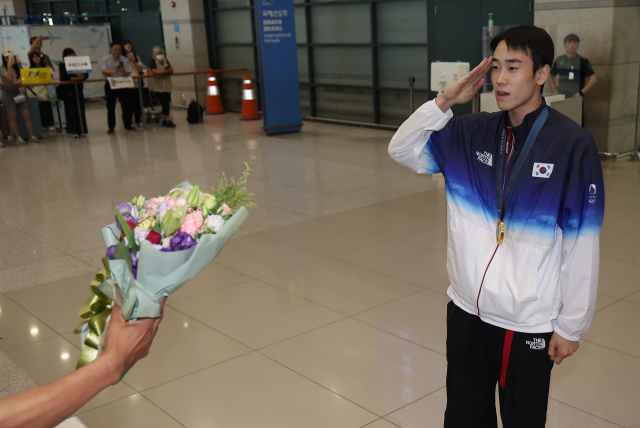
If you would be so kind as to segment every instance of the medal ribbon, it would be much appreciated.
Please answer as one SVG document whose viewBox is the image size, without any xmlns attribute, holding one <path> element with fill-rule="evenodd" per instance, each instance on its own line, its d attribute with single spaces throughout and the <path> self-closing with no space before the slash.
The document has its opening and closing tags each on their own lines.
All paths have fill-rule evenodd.
<svg viewBox="0 0 640 428">
<path fill-rule="evenodd" d="M 505 191 L 504 186 L 506 179 L 506 169 L 503 171 L 502 167 L 507 146 L 505 143 L 506 137 L 506 132 L 503 127 L 501 141 L 498 153 L 498 165 L 496 181 L 496 202 L 499 220 L 503 220 L 509 204 L 515 185 L 518 176 L 531 149 L 537 137 L 549 114 L 549 107 L 545 106 L 533 125 L 520 154 L 518 156 L 512 171 Z"/>
<path fill-rule="evenodd" d="M 480 297 L 487 272 L 499 248 L 503 241 L 505 231 L 503 219 L 510 201 L 517 178 L 532 147 L 537 137 L 549 114 L 549 107 L 545 106 L 533 125 L 522 150 L 518 157 L 511 173 L 505 193 L 506 176 L 508 171 L 508 165 L 515 150 L 515 137 L 511 143 L 512 130 L 509 126 L 509 133 L 508 138 L 503 126 L 501 139 L 497 157 L 496 192 L 496 202 L 498 213 L 498 219 L 496 235 L 497 241 L 497 245 L 491 258 L 485 270 L 479 289 L 476 302 L 477 313 L 480 315 L 479 302 Z M 508 158 L 504 170 L 501 168 L 504 163 L 504 156 L 508 151 Z"/>
</svg>

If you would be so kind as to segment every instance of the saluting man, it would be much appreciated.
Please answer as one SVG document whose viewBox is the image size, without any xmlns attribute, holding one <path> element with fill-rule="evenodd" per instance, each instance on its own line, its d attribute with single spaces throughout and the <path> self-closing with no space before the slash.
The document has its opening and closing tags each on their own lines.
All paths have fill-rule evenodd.
<svg viewBox="0 0 640 428">
<path fill-rule="evenodd" d="M 597 148 L 592 136 L 572 120 L 547 106 L 541 95 L 542 88 L 549 75 L 554 53 L 553 41 L 545 31 L 532 25 L 508 29 L 494 38 L 491 44 L 494 56 L 486 59 L 435 99 L 421 106 L 399 129 L 390 142 L 389 153 L 393 159 L 419 173 L 444 175 L 447 195 L 448 258 L 447 267 L 451 284 L 447 292 L 452 300 L 447 307 L 447 405 L 445 413 L 445 427 L 497 427 L 495 388 L 499 383 L 500 414 L 505 428 L 545 427 L 551 367 L 577 351 L 580 337 L 589 329 L 595 310 L 599 263 L 599 238 L 604 212 L 604 191 L 602 171 Z M 484 76 L 490 70 L 500 112 L 473 114 L 452 119 L 451 105 L 467 103 L 484 84 Z"/>
</svg>

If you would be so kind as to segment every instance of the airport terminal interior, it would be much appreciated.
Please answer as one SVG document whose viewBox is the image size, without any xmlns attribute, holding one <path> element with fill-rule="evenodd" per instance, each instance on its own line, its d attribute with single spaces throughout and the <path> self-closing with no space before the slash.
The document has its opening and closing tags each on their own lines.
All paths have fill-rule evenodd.
<svg viewBox="0 0 640 428">
<path fill-rule="evenodd" d="M 196 98 L 207 108 L 207 75 L 173 78 L 171 116 L 175 129 L 152 120 L 126 131 L 121 106 L 117 105 L 115 133 L 108 133 L 105 93 L 86 99 L 87 133 L 79 138 L 45 126 L 40 141 L 22 145 L 6 139 L 0 151 L 0 399 L 55 380 L 74 371 L 83 346 L 75 330 L 106 251 L 100 230 L 114 220 L 114 206 L 141 194 L 148 198 L 162 195 L 185 180 L 206 190 L 216 186 L 222 174 L 239 179 L 247 164 L 250 169 L 247 186 L 257 205 L 217 258 L 169 298 L 149 356 L 136 363 L 120 382 L 104 390 L 73 414 L 77 424 L 92 428 L 437 428 L 443 426 L 446 396 L 447 287 L 447 199 L 443 175 L 419 175 L 391 160 L 387 147 L 397 128 L 418 106 L 437 95 L 427 72 L 430 62 L 457 60 L 437 52 L 458 48 L 461 40 L 435 45 L 440 29 L 428 27 L 441 14 L 451 19 L 453 1 L 382 0 L 328 1 L 294 1 L 302 124 L 301 131 L 266 135 L 263 120 L 240 120 L 244 112 L 242 71 L 218 74 L 223 114 L 204 114 L 201 123 L 187 123 L 188 101 Z M 495 10 L 497 29 L 507 28 L 513 22 L 497 20 L 500 5 L 508 8 L 514 23 L 539 25 L 553 35 L 557 57 L 564 54 L 563 41 L 567 34 L 576 33 L 598 79 L 582 104 L 572 97 L 557 99 L 545 89 L 549 104 L 583 124 L 598 144 L 606 192 L 604 221 L 600 238 L 600 268 L 596 310 L 590 330 L 580 339 L 578 352 L 552 369 L 546 426 L 553 428 L 640 428 L 640 163 L 637 159 L 640 52 L 640 5 L 634 2 L 478 1 L 462 1 L 478 19 L 477 51 L 467 57 L 472 69 L 481 58 L 487 8 Z M 161 19 L 165 51 L 176 72 L 242 67 L 252 74 L 255 98 L 263 102 L 251 22 L 255 1 L 210 1 L 160 2 L 158 11 L 142 0 L 136 13 Z M 137 41 L 121 19 L 107 9 L 91 23 L 115 25 L 117 36 Z M 456 116 L 490 108 L 477 103 L 454 110 Z M 39 7 L 55 12 L 58 3 L 38 2 Z M 411 97 L 407 77 L 416 78 Z M 15 0 L 9 7 L 24 7 L 24 2 Z M 70 14 L 82 12 L 79 0 Z"/>
</svg>

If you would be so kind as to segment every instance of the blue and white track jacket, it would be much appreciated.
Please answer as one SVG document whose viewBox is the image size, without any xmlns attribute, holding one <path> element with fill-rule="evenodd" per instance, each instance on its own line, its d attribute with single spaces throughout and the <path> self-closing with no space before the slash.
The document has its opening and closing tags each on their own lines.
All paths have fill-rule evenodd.
<svg viewBox="0 0 640 428">
<path fill-rule="evenodd" d="M 496 250 L 496 225 L 498 218 L 496 203 L 496 170 L 505 166 L 496 164 L 501 133 L 507 123 L 507 112 L 471 114 L 451 120 L 452 112 L 443 113 L 433 99 L 422 106 L 403 123 L 389 144 L 389 154 L 397 162 L 423 174 L 443 173 L 446 185 L 448 216 L 447 268 L 451 284 L 447 292 L 456 305 L 470 313 L 478 314 L 483 321 L 507 329 L 524 332 L 555 332 L 566 339 L 576 341 L 589 329 L 595 310 L 599 264 L 599 237 L 604 214 L 604 188 L 602 170 L 597 148 L 592 136 L 572 120 L 552 109 L 518 176 L 504 220 L 506 231 L 503 244 Z"/>
</svg>

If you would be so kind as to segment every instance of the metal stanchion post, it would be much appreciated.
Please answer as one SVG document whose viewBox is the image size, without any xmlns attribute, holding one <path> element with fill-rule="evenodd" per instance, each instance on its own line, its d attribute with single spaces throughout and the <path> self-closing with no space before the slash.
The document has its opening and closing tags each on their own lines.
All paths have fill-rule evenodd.
<svg viewBox="0 0 640 428">
<path fill-rule="evenodd" d="M 193 76 L 194 80 L 195 98 L 196 102 L 200 107 L 199 103 L 198 88 L 197 79 L 197 75 L 195 74 Z M 198 120 L 200 123 L 200 115 L 198 115 Z"/>
<path fill-rule="evenodd" d="M 143 129 L 147 130 L 146 129 L 146 115 L 144 110 L 143 97 L 142 89 L 143 83 L 143 79 L 138 79 L 138 93 L 141 112 L 141 117 L 143 125 Z"/>
<path fill-rule="evenodd" d="M 410 114 L 414 114 L 414 88 L 415 78 L 413 77 L 409 77 L 409 86 L 410 110 Z"/>
<path fill-rule="evenodd" d="M 480 99 L 481 95 L 480 93 L 476 93 L 472 99 L 472 113 L 478 113 L 480 110 L 480 106 L 481 104 Z"/>
<path fill-rule="evenodd" d="M 9 127 L 9 131 L 10 135 L 8 140 L 12 143 L 10 144 L 16 144 L 17 146 L 17 141 L 18 135 L 14 136 L 13 134 L 13 130 L 11 126 L 11 121 L 8 109 L 6 103 L 3 102 L 3 106 L 5 113 L 7 121 L 7 123 Z M 2 92 L 4 96 L 4 92 L 5 90 L 3 87 Z M 3 100 L 4 102 L 4 97 Z"/>
<path fill-rule="evenodd" d="M 639 85 L 637 96 L 637 102 L 636 121 L 636 125 L 635 142 L 632 155 L 632 161 L 636 162 L 640 161 L 640 152 L 639 154 L 640 146 L 640 129 L 637 128 L 640 126 L 640 87 Z M 639 74 L 639 83 L 640 81 L 640 72 Z"/>
<path fill-rule="evenodd" d="M 77 107 L 78 113 L 78 121 L 80 133 L 81 136 L 84 135 L 84 125 L 82 112 L 81 107 L 80 97 L 78 89 L 78 84 L 73 83 L 75 84 L 73 84 L 76 96 Z"/>
</svg>

